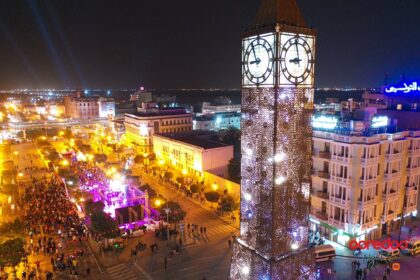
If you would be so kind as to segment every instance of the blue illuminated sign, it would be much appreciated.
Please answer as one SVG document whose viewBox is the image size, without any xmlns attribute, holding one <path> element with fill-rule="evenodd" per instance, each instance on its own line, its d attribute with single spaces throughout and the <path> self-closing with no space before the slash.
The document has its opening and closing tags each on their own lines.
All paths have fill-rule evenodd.
<svg viewBox="0 0 420 280">
<path fill-rule="evenodd" d="M 385 90 L 386 93 L 397 93 L 401 92 L 402 93 L 406 93 L 415 92 L 420 93 L 420 84 L 419 86 L 417 82 L 413 82 L 410 84 L 404 83 L 400 86 L 394 86 L 386 87 Z"/>
</svg>

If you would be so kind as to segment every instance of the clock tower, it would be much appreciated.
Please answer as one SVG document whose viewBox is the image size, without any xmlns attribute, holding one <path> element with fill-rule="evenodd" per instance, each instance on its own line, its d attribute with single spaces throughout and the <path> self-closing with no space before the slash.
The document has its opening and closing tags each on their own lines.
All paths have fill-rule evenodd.
<svg viewBox="0 0 420 280">
<path fill-rule="evenodd" d="M 242 280 L 247 279 L 275 280 L 282 279 L 314 279 L 314 258 L 312 250 L 308 248 L 308 231 L 310 204 L 309 198 L 311 185 L 311 116 L 313 108 L 315 51 L 316 31 L 307 27 L 295 0 L 263 0 L 254 27 L 243 34 L 242 41 L 242 115 L 241 128 L 242 132 L 241 147 L 241 216 L 240 235 L 234 243 L 230 275 L 230 279 Z"/>
</svg>

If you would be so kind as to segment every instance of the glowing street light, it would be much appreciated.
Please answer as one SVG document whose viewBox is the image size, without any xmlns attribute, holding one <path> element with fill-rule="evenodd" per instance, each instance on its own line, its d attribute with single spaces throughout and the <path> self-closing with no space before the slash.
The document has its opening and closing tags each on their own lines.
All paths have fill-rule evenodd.
<svg viewBox="0 0 420 280">
<path fill-rule="evenodd" d="M 162 205 L 162 201 L 160 199 L 156 199 L 154 203 L 156 207 L 160 207 Z"/>
<path fill-rule="evenodd" d="M 212 189 L 215 191 L 219 190 L 218 189 L 218 185 L 215 183 L 212 184 Z"/>
<path fill-rule="evenodd" d="M 61 165 L 64 166 L 68 166 L 69 165 L 69 161 L 66 159 L 65 159 L 61 161 Z"/>
<path fill-rule="evenodd" d="M 183 175 L 187 175 L 187 170 L 185 169 L 183 169 L 182 172 Z"/>
</svg>

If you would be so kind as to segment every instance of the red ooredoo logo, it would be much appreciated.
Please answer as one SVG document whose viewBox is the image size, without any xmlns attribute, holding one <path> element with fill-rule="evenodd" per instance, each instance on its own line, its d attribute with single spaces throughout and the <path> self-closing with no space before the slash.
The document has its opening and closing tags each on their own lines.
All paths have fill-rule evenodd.
<svg viewBox="0 0 420 280">
<path fill-rule="evenodd" d="M 354 239 L 349 242 L 348 248 L 352 250 L 362 250 L 369 249 L 370 246 L 377 250 L 384 249 L 398 249 L 403 250 L 407 248 L 408 246 L 408 242 L 407 240 L 403 240 L 399 242 L 396 240 L 392 240 L 388 239 L 380 241 L 376 240 L 370 240 L 366 241 L 362 240 L 358 242 L 358 241 Z"/>
</svg>

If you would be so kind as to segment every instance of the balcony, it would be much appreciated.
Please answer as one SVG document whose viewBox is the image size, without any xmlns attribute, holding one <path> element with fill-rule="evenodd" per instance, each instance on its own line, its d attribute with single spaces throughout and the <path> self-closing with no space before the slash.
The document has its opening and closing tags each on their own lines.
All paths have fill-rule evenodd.
<svg viewBox="0 0 420 280">
<path fill-rule="evenodd" d="M 383 200 L 391 200 L 397 198 L 398 194 L 399 193 L 395 190 L 391 190 L 387 193 L 388 192 L 383 192 L 382 197 Z"/>
<path fill-rule="evenodd" d="M 368 228 L 372 228 L 374 225 L 378 223 L 379 222 L 375 222 L 375 219 L 372 217 L 368 218 L 361 224 L 361 230 L 368 229 Z"/>
<path fill-rule="evenodd" d="M 418 192 L 418 187 L 415 185 L 410 186 L 406 185 L 405 187 L 406 193 L 404 194 L 409 195 L 410 195 L 414 194 Z"/>
<path fill-rule="evenodd" d="M 420 155 L 420 150 L 419 148 L 415 149 L 413 149 L 412 147 L 408 149 L 408 152 L 410 156 L 419 155 Z"/>
<path fill-rule="evenodd" d="M 338 176 L 331 175 L 331 180 L 336 182 L 349 185 L 350 183 L 351 185 L 351 178 L 345 178 Z"/>
<path fill-rule="evenodd" d="M 326 179 L 330 179 L 330 175 L 329 172 L 325 171 L 316 171 L 315 174 L 316 175 L 319 177 Z"/>
<path fill-rule="evenodd" d="M 412 212 L 416 210 L 417 210 L 417 205 L 414 203 L 412 203 L 408 206 L 404 206 L 404 214 L 407 214 Z"/>
<path fill-rule="evenodd" d="M 343 229 L 344 229 L 345 225 L 345 223 L 340 221 L 337 219 L 333 217 L 329 217 L 328 222 L 330 224 L 338 228 Z"/>
<path fill-rule="evenodd" d="M 347 207 L 349 204 L 349 200 L 342 199 L 341 197 L 336 197 L 332 195 L 329 200 L 332 203 L 342 207 Z"/>
<path fill-rule="evenodd" d="M 374 183 L 378 180 L 377 179 L 376 177 L 371 177 L 367 178 L 360 178 L 360 185 L 366 186 L 369 185 L 376 184 Z"/>
<path fill-rule="evenodd" d="M 390 180 L 394 178 L 400 177 L 401 173 L 401 171 L 393 170 L 391 171 L 393 172 L 389 172 L 385 171 L 384 178 L 386 180 Z"/>
<path fill-rule="evenodd" d="M 362 157 L 361 159 L 361 163 L 364 165 L 370 165 L 377 164 L 379 161 L 379 157 L 374 157 L 368 158 Z"/>
<path fill-rule="evenodd" d="M 322 191 L 317 191 L 317 197 L 324 199 L 327 199 L 328 201 L 329 195 L 327 192 Z"/>
<path fill-rule="evenodd" d="M 312 215 L 319 220 L 321 220 L 327 222 L 328 220 L 328 216 L 327 212 L 323 212 L 322 210 L 313 208 L 311 210 L 311 215 Z"/>
<path fill-rule="evenodd" d="M 334 153 L 331 157 L 332 160 L 338 162 L 346 164 L 348 164 L 352 162 L 352 157 L 347 157 L 339 155 L 334 155 Z"/>
<path fill-rule="evenodd" d="M 397 218 L 397 213 L 395 211 L 391 210 L 386 214 L 381 215 L 381 222 L 384 223 L 385 223 L 396 218 Z"/>
<path fill-rule="evenodd" d="M 393 153 L 386 153 L 385 155 L 385 159 L 388 160 L 394 160 L 401 159 L 402 155 L 402 153 L 400 151 L 396 150 L 395 149 Z"/>
<path fill-rule="evenodd" d="M 367 197 L 366 201 L 363 201 L 359 200 L 358 203 L 359 208 L 364 208 L 372 206 L 375 204 L 375 199 L 370 197 Z"/>
<path fill-rule="evenodd" d="M 420 173 L 420 167 L 414 166 L 414 165 L 412 166 L 408 166 L 407 169 L 407 174 L 408 176 L 412 176 Z"/>
<path fill-rule="evenodd" d="M 329 151 L 313 150 L 313 156 L 314 158 L 318 158 L 327 159 L 327 160 L 331 159 L 331 153 Z"/>
</svg>

